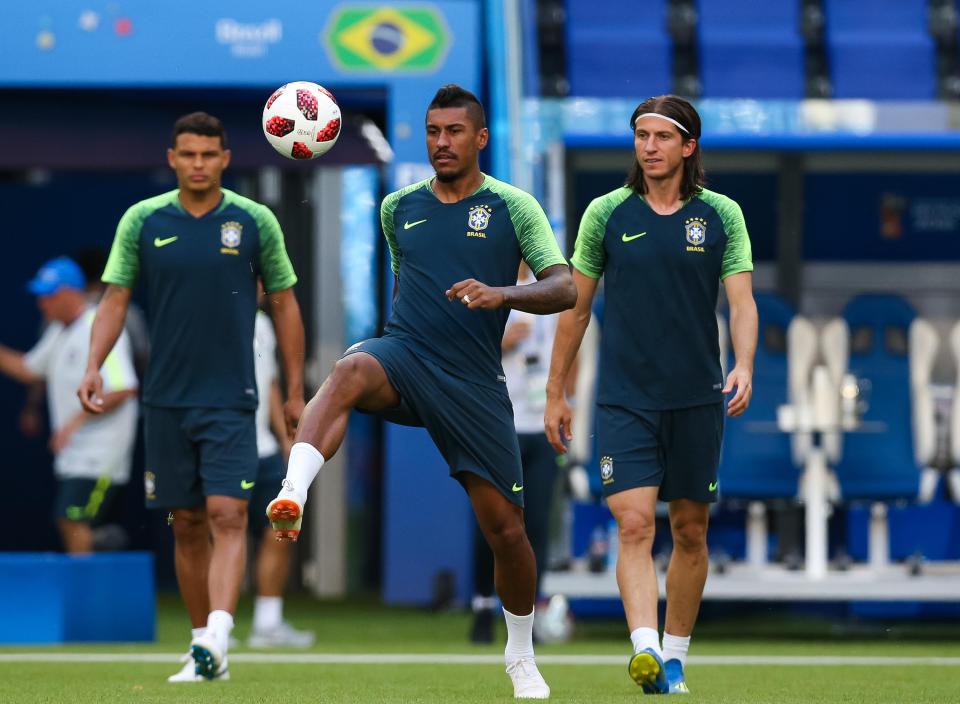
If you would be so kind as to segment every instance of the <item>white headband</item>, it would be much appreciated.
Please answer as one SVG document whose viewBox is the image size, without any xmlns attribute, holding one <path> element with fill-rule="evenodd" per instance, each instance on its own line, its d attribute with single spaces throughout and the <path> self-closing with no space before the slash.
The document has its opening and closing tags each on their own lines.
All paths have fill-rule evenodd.
<svg viewBox="0 0 960 704">
<path fill-rule="evenodd" d="M 645 117 L 656 117 L 667 121 L 673 124 L 683 132 L 689 134 L 689 131 L 681 123 L 674 119 L 659 113 L 651 112 L 647 112 L 639 115 L 634 122 L 634 129 L 636 126 L 636 122 Z"/>
</svg>

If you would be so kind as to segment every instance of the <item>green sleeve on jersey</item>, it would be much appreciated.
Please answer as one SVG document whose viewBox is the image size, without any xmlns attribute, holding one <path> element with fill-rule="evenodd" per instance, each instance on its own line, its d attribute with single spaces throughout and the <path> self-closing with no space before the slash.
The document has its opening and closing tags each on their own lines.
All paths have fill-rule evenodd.
<svg viewBox="0 0 960 704">
<path fill-rule="evenodd" d="M 432 179 L 426 179 L 407 186 L 386 196 L 382 202 L 380 210 L 381 227 L 387 242 L 391 260 L 391 269 L 394 275 L 399 275 L 400 261 L 402 254 L 395 234 L 394 219 L 394 213 L 399 202 L 402 197 L 420 188 L 426 187 Z"/>
<path fill-rule="evenodd" d="M 517 188 L 486 175 L 485 186 L 502 198 L 505 202 L 518 239 L 523 258 L 535 275 L 551 266 L 567 263 L 561 252 L 549 222 L 541 206 L 533 196 Z"/>
<path fill-rule="evenodd" d="M 274 214 L 267 206 L 237 194 L 224 188 L 224 202 L 221 209 L 230 204 L 234 204 L 247 212 L 257 225 L 260 240 L 259 267 L 266 293 L 271 293 L 291 288 L 298 280 L 286 251 L 283 232 Z"/>
<path fill-rule="evenodd" d="M 590 278 L 598 279 L 602 276 L 605 266 L 605 257 L 603 242 L 607 222 L 615 209 L 632 195 L 633 191 L 625 186 L 595 199 L 588 206 L 581 219 L 573 256 L 571 260 L 576 269 Z"/>
<path fill-rule="evenodd" d="M 132 288 L 138 277 L 140 265 L 139 258 L 139 236 L 143 223 L 147 217 L 157 210 L 175 201 L 178 191 L 174 190 L 136 203 L 127 210 L 119 222 L 105 269 L 101 278 L 104 283 Z"/>
<path fill-rule="evenodd" d="M 272 293 L 290 288 L 298 281 L 297 277 L 285 248 L 284 237 L 278 221 L 270 209 L 259 204 L 258 208 L 250 213 L 257 223 L 260 235 L 260 257 L 259 266 L 263 279 L 265 291 Z"/>
<path fill-rule="evenodd" d="M 399 200 L 399 192 L 394 192 L 386 196 L 382 202 L 380 210 L 381 227 L 389 249 L 391 264 L 391 269 L 394 275 L 398 275 L 400 266 L 399 262 L 401 255 L 400 249 L 396 237 L 394 228 L 393 215 Z"/>
<path fill-rule="evenodd" d="M 721 267 L 721 280 L 733 274 L 749 271 L 753 271 L 752 253 L 751 246 L 743 215 L 740 206 L 733 200 L 721 194 L 704 189 L 700 195 L 703 200 L 717 211 L 721 218 L 727 237 L 727 241 Z"/>
</svg>

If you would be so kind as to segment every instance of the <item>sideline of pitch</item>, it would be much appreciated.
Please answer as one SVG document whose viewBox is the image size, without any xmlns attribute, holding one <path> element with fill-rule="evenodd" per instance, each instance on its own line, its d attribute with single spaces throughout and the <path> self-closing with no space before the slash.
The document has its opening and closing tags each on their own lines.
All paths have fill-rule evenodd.
<svg viewBox="0 0 960 704">
<path fill-rule="evenodd" d="M 230 653 L 230 661 L 238 663 L 363 665 L 367 664 L 458 665 L 502 664 L 503 656 L 498 654 L 487 655 L 438 653 L 434 654 L 360 653 L 354 654 L 300 653 Z M 762 656 L 754 655 L 732 656 L 716 656 L 702 655 L 688 657 L 688 664 L 714 666 L 891 666 L 960 666 L 960 657 L 848 656 Z M 101 662 L 105 663 L 142 662 L 170 663 L 180 661 L 181 653 L 32 653 L 0 653 L 0 662 L 82 663 Z M 539 655 L 536 662 L 545 665 L 623 665 L 623 655 Z"/>
</svg>

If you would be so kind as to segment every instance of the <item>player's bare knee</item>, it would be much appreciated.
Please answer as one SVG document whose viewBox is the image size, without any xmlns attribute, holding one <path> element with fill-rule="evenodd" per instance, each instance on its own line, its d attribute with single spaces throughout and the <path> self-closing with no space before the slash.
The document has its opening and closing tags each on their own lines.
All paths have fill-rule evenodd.
<svg viewBox="0 0 960 704">
<path fill-rule="evenodd" d="M 674 522 L 671 528 L 673 539 L 674 549 L 689 553 L 698 553 L 706 550 L 707 525 L 701 521 L 695 520 L 683 520 Z"/>
<path fill-rule="evenodd" d="M 208 530 L 205 511 L 201 509 L 178 509 L 171 512 L 173 519 L 171 523 L 175 540 L 180 544 L 193 543 L 201 543 L 208 540 Z"/>
<path fill-rule="evenodd" d="M 488 536 L 492 549 L 495 554 L 502 552 L 509 552 L 519 548 L 527 541 L 525 529 L 522 521 L 511 518 L 510 520 L 499 521 L 489 527 Z"/>
<path fill-rule="evenodd" d="M 213 535 L 231 533 L 242 533 L 246 531 L 248 512 L 246 508 L 246 503 L 241 506 L 231 505 L 218 506 L 214 507 L 209 510 L 209 517 L 210 529 Z"/>
<path fill-rule="evenodd" d="M 338 360 L 328 378 L 331 388 L 331 392 L 339 398 L 352 403 L 360 399 L 367 390 L 368 381 L 370 377 L 367 366 L 372 362 L 363 358 L 363 355 L 352 354 Z"/>
<path fill-rule="evenodd" d="M 647 543 L 652 543 L 655 536 L 655 516 L 642 511 L 624 511 L 617 516 L 618 530 L 618 540 L 623 545 L 639 545 Z"/>
</svg>

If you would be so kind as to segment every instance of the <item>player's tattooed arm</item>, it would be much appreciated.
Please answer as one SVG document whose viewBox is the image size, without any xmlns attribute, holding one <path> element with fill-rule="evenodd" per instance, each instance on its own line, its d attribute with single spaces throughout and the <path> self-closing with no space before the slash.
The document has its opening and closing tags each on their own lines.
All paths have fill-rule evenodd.
<svg viewBox="0 0 960 704">
<path fill-rule="evenodd" d="M 532 284 L 502 287 L 491 287 L 474 279 L 469 279 L 455 283 L 446 293 L 449 300 L 458 300 L 470 309 L 495 309 L 506 307 L 536 314 L 550 314 L 571 308 L 576 304 L 577 292 L 568 268 L 564 263 L 545 268 L 537 274 L 538 281 Z"/>
</svg>

